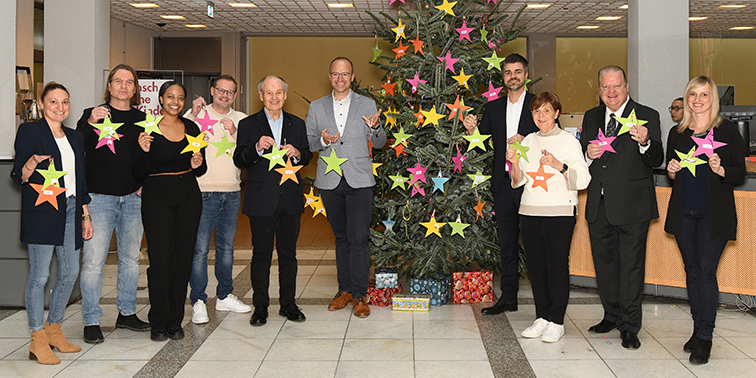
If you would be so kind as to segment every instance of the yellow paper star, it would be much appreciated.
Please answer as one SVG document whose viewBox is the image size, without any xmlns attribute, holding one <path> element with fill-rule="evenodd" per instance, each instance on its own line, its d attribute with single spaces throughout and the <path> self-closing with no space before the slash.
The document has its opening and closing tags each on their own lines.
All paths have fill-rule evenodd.
<svg viewBox="0 0 756 378">
<path fill-rule="evenodd" d="M 275 171 L 279 172 L 282 176 L 279 185 L 282 185 L 285 181 L 290 180 L 294 181 L 295 183 L 299 183 L 296 174 L 303 166 L 292 166 L 291 159 L 286 161 L 286 166 L 282 168 L 276 168 Z"/>
<path fill-rule="evenodd" d="M 421 111 L 425 119 L 422 126 L 424 127 L 430 123 L 431 124 L 438 125 L 438 120 L 444 117 L 444 116 L 445 115 L 436 113 L 435 104 L 430 111 L 423 111 L 421 108 Z"/>
<path fill-rule="evenodd" d="M 453 11 L 453 6 L 458 2 L 453 2 L 449 3 L 447 0 L 443 0 L 443 1 L 442 5 L 436 6 L 434 7 L 436 8 L 443 11 L 447 14 L 454 16 L 456 16 Z"/>
<path fill-rule="evenodd" d="M 386 127 L 387 125 L 390 131 L 394 126 L 398 125 L 397 124 L 397 121 L 396 116 L 400 113 L 397 113 L 395 108 L 391 107 L 389 107 L 387 111 L 384 113 L 386 117 Z"/>
<path fill-rule="evenodd" d="M 311 206 L 313 209 L 313 218 L 319 214 L 323 213 L 323 216 L 327 217 L 324 206 L 322 201 L 318 196 L 317 200 L 312 203 Z"/>
<path fill-rule="evenodd" d="M 464 70 L 462 67 L 460 75 L 454 76 L 452 76 L 458 83 L 461 86 L 465 86 L 469 90 L 468 79 L 472 77 L 474 75 L 465 75 Z"/>
<path fill-rule="evenodd" d="M 378 176 L 377 172 L 377 168 L 384 164 L 382 163 L 372 163 L 372 167 L 373 173 L 375 176 Z"/>
<path fill-rule="evenodd" d="M 313 193 L 313 187 L 310 187 L 310 191 L 309 194 L 305 194 L 306 201 L 305 202 L 304 207 L 309 207 L 307 206 L 313 207 L 313 203 L 319 200 L 319 197 L 315 196 Z"/>
<path fill-rule="evenodd" d="M 441 237 L 440 232 L 440 228 L 447 224 L 445 223 L 440 223 L 435 220 L 435 214 L 433 214 L 429 222 L 421 222 L 420 224 L 427 228 L 426 232 L 425 237 L 427 237 L 431 234 L 435 234 L 439 237 Z"/>
<path fill-rule="evenodd" d="M 194 137 L 186 133 L 186 138 L 189 144 L 182 150 L 181 154 L 191 151 L 193 154 L 200 152 L 201 148 L 207 147 L 208 142 L 204 140 L 205 132 L 203 132 Z"/>
<path fill-rule="evenodd" d="M 470 143 L 468 147 L 468 151 L 472 150 L 473 148 L 478 147 L 484 151 L 487 151 L 484 142 L 492 135 L 483 135 L 479 133 L 479 128 L 475 127 L 473 135 L 464 135 L 464 138 L 468 140 Z"/>
<path fill-rule="evenodd" d="M 405 30 L 405 25 L 402 24 L 402 20 L 400 18 L 397 27 L 390 29 L 396 33 L 396 38 L 394 42 L 399 41 L 400 37 L 406 39 Z"/>
</svg>

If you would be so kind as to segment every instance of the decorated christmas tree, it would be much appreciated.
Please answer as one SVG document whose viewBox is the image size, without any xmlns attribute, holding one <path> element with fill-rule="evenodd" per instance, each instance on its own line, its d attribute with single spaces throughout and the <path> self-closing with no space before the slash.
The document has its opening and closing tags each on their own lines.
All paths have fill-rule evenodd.
<svg viewBox="0 0 756 378">
<path fill-rule="evenodd" d="M 389 148 L 373 151 L 373 161 L 377 174 L 371 238 L 371 251 L 377 266 L 393 266 L 412 277 L 435 278 L 455 270 L 486 268 L 498 271 L 499 249 L 490 183 L 493 148 L 489 135 L 467 135 L 461 119 L 470 113 L 481 116 L 487 102 L 504 95 L 503 87 L 501 46 L 515 39 L 523 29 L 514 27 L 519 14 L 502 14 L 496 0 L 477 1 L 391 0 L 398 9 L 398 19 L 384 13 L 370 14 L 380 26 L 375 35 L 394 44 L 393 53 L 381 51 L 376 42 L 371 63 L 386 71 L 381 89 L 357 88 L 360 93 L 372 97 L 385 112 Z"/>
</svg>

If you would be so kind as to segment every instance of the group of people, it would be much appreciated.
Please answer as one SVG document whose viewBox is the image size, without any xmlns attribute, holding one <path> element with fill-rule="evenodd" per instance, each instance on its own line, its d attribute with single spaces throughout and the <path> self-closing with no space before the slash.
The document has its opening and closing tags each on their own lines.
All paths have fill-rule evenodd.
<svg viewBox="0 0 756 378">
<path fill-rule="evenodd" d="M 381 148 L 387 140 L 375 102 L 350 90 L 355 71 L 349 58 L 337 57 L 328 67 L 332 93 L 311 103 L 306 120 L 283 111 L 289 85 L 277 75 L 262 77 L 257 90 L 264 109 L 249 116 L 232 108 L 238 85 L 232 76 L 221 75 L 211 83 L 212 104 L 198 96 L 183 116 L 187 90 L 174 80 L 164 83 L 158 92 L 163 118 L 154 120 L 135 108 L 141 98 L 135 69 L 118 64 L 109 74 L 103 104 L 84 111 L 75 131 L 62 125 L 69 113 L 69 97 L 64 85 L 47 83 L 41 96 L 42 120 L 20 125 L 15 142 L 16 155 L 12 178 L 22 186 L 21 241 L 28 243 L 30 268 L 26 291 L 26 305 L 32 339 L 29 357 L 45 364 L 60 363 L 51 346 L 66 354 L 82 349 L 66 340 L 59 327 L 79 270 L 79 251 L 83 246 L 81 276 L 84 341 L 95 344 L 105 341 L 100 327 L 102 272 L 114 230 L 118 242 L 117 328 L 151 332 L 152 341 L 183 338 L 181 323 L 189 283 L 193 324 L 208 323 L 207 262 L 212 234 L 215 241 L 216 311 L 249 312 L 253 309 L 233 295 L 233 247 L 241 200 L 240 169 L 248 169 L 242 213 L 249 217 L 253 249 L 251 272 L 254 311 L 249 322 L 253 327 L 267 324 L 270 270 L 274 246 L 279 263 L 279 315 L 297 323 L 307 319 L 295 300 L 297 268 L 296 246 L 304 204 L 302 184 L 298 170 L 319 153 L 316 182 L 335 238 L 338 291 L 328 307 L 332 312 L 350 305 L 357 318 L 371 314 L 366 298 L 370 265 L 369 240 L 374 184 L 369 147 Z M 745 145 L 734 124 L 720 117 L 716 85 L 707 77 L 695 77 L 669 109 L 678 124 L 670 131 L 665 159 L 658 112 L 629 99 L 626 73 L 616 65 L 598 71 L 600 105 L 586 112 L 579 141 L 559 126 L 562 103 L 553 92 L 527 93 L 528 61 L 517 53 L 504 59 L 503 78 L 509 94 L 488 104 L 479 123 L 475 114 L 464 117 L 466 132 L 492 134 L 494 149 L 492 190 L 501 252 L 501 295 L 495 305 L 481 310 L 486 315 L 518 310 L 518 239 L 522 237 L 538 317 L 521 335 L 556 343 L 564 334 L 564 317 L 569 298 L 569 250 L 576 221 L 579 190 L 587 189 L 585 212 L 604 317 L 588 331 L 603 334 L 618 328 L 624 348 L 639 349 L 646 242 L 650 221 L 658 216 L 652 169 L 667 161 L 668 176 L 674 181 L 665 230 L 675 235 L 684 263 L 695 331 L 684 347 L 694 364 L 709 361 L 718 295 L 716 265 L 728 240 L 735 240 L 736 224 L 733 185 L 745 177 Z M 142 233 L 146 236 L 150 265 L 147 271 L 150 306 L 147 323 L 136 316 L 136 294 Z M 695 137 L 727 144 L 698 157 L 707 162 L 684 171 L 677 151 L 686 152 L 697 145 Z M 43 320 L 44 292 L 53 251 L 58 255 L 58 276 L 51 295 L 48 321 Z M 611 139 L 612 152 L 604 151 L 598 137 Z M 330 167 L 329 159 L 341 159 L 340 172 Z M 54 196 L 44 204 L 41 195 Z M 629 124 L 632 113 L 639 121 Z"/>
<path fill-rule="evenodd" d="M 504 61 L 503 77 L 509 94 L 489 103 L 479 124 L 475 115 L 465 116 L 464 125 L 469 135 L 479 126 L 481 133 L 493 135 L 494 152 L 492 189 L 501 251 L 501 295 L 495 305 L 481 309 L 483 314 L 497 314 L 507 311 L 517 311 L 518 272 L 518 233 L 522 239 L 535 303 L 536 321 L 522 332 L 524 338 L 540 338 L 545 342 L 557 342 L 564 334 L 564 317 L 569 297 L 569 253 L 577 212 L 577 190 L 588 189 L 584 216 L 587 221 L 599 295 L 604 311 L 603 319 L 587 331 L 602 334 L 618 328 L 623 348 L 636 349 L 642 345 L 637 335 L 641 328 L 647 234 L 651 220 L 658 218 L 653 169 L 666 163 L 668 177 L 674 181 L 664 231 L 674 235 L 683 258 L 687 279 L 687 288 L 694 325 L 693 334 L 683 347 L 694 364 L 707 363 L 710 355 L 718 301 L 717 265 L 728 240 L 735 240 L 737 225 L 733 185 L 745 179 L 746 146 L 735 125 L 719 116 L 718 88 L 709 77 L 699 76 L 689 81 L 682 97 L 675 100 L 669 110 L 676 124 L 669 133 L 666 158 L 661 141 L 659 112 L 630 99 L 625 71 L 617 66 L 607 66 L 598 72 L 600 105 L 585 113 L 579 141 L 557 125 L 562 104 L 554 93 L 544 91 L 533 96 L 523 88 L 528 76 L 528 61 L 518 54 L 511 54 Z M 692 148 L 699 148 L 701 163 L 682 171 L 682 162 Z"/>
</svg>

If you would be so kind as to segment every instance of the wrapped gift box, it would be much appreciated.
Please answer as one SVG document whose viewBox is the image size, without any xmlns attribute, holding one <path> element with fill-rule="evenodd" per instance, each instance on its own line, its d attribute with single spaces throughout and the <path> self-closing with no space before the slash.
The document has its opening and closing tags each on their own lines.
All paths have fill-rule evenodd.
<svg viewBox="0 0 756 378">
<path fill-rule="evenodd" d="M 449 302 L 450 284 L 450 279 L 447 277 L 439 279 L 411 278 L 410 281 L 410 294 L 426 294 L 431 296 L 430 303 L 431 305 L 438 306 L 445 304 Z"/>
<path fill-rule="evenodd" d="M 463 303 L 484 303 L 493 301 L 493 272 L 490 270 L 481 270 L 477 271 L 461 271 L 452 273 L 452 303 L 458 304 Z"/>
<path fill-rule="evenodd" d="M 415 294 L 395 294 L 392 299 L 392 309 L 396 311 L 429 311 L 429 304 L 431 300 L 431 295 Z"/>
<path fill-rule="evenodd" d="M 371 279 L 369 282 L 369 287 L 367 293 L 367 301 L 369 305 L 374 305 L 384 307 L 392 305 L 392 297 L 398 293 L 402 293 L 403 289 L 402 285 L 400 284 L 395 288 L 376 288 L 376 281 Z"/>
<path fill-rule="evenodd" d="M 397 270 L 392 267 L 387 268 L 375 268 L 375 286 L 377 289 L 396 288 L 398 287 L 398 277 Z"/>
</svg>

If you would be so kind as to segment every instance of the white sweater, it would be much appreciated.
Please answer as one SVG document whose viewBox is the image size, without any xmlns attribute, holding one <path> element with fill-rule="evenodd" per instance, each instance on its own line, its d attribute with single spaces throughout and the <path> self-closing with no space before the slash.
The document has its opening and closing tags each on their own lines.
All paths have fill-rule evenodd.
<svg viewBox="0 0 756 378">
<path fill-rule="evenodd" d="M 575 216 L 578 202 L 578 190 L 586 189 L 591 179 L 589 169 L 585 161 L 579 141 L 571 134 L 556 127 L 546 134 L 540 132 L 532 133 L 524 138 L 521 144 L 530 148 L 527 152 L 528 162 L 521 156 L 518 161 L 521 170 L 519 180 L 511 184 L 515 188 L 525 185 L 519 209 L 519 214 L 534 216 Z M 546 150 L 558 160 L 568 165 L 567 178 L 557 170 L 550 166 L 544 166 L 544 173 L 553 175 L 546 180 L 548 191 L 544 190 L 541 186 L 533 186 L 534 178 L 526 173 L 538 171 L 540 165 L 539 161 L 542 156 L 542 150 Z"/>
</svg>

